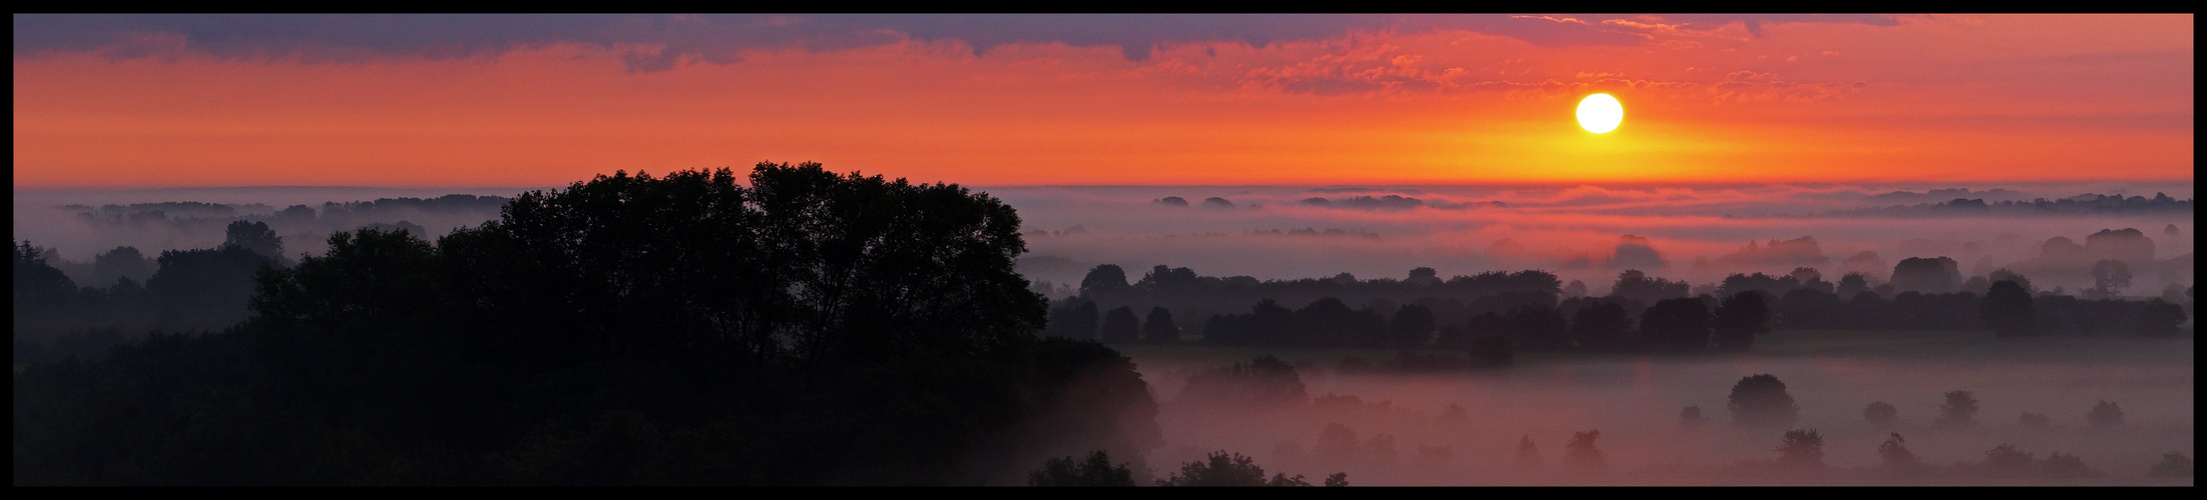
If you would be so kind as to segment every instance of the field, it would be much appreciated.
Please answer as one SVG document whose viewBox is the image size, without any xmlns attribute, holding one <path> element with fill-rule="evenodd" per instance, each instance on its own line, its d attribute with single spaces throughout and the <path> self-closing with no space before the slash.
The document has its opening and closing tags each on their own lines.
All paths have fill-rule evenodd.
<svg viewBox="0 0 2207 500">
<path fill-rule="evenodd" d="M 2194 343 L 2189 335 L 2173 339 L 2048 337 L 2005 339 L 1970 331 L 1776 331 L 1761 339 L 1752 352 L 1737 354 L 1663 355 L 1522 353 L 1512 368 L 1472 374 L 1396 375 L 1337 369 L 1347 355 L 1380 365 L 1395 355 L 1394 350 L 1225 348 L 1194 345 L 1119 345 L 1134 360 L 1165 406 L 1160 419 L 1168 442 L 1151 463 L 1160 474 L 1211 449 L 1241 452 L 1293 474 L 1316 476 L 1345 469 L 1358 484 L 1505 484 L 1589 481 L 1639 484 L 1804 482 L 1859 483 L 1853 478 L 1779 480 L 1729 477 L 1727 466 L 1771 458 L 1783 430 L 1730 427 L 1726 401 L 1730 387 L 1742 377 L 1768 372 L 1786 383 L 1801 412 L 1796 428 L 1817 429 L 1824 437 L 1824 462 L 1839 469 L 1877 466 L 1876 447 L 1892 433 L 1904 434 L 1908 448 L 1930 465 L 1977 464 L 1995 445 L 2012 444 L 2041 458 L 2054 451 L 2075 455 L 2104 478 L 2023 480 L 2035 484 L 2166 484 L 2142 475 L 2168 451 L 2194 455 Z M 1363 407 L 1246 412 L 1198 409 L 1174 398 L 1189 372 L 1251 358 L 1270 353 L 1296 365 L 1311 395 L 1355 395 Z M 1552 465 L 1573 433 L 1600 430 L 1599 448 L 1613 472 L 1596 480 L 1530 475 L 1510 467 L 1519 439 L 1531 438 Z M 1970 390 L 1981 405 L 1974 428 L 1932 428 L 1946 391 Z M 1339 422 L 1354 430 L 1367 453 L 1353 459 L 1316 454 L 1322 428 Z M 1893 429 L 1874 428 L 1863 419 L 1863 408 L 1875 400 L 1898 406 L 1901 424 Z M 2122 426 L 2094 427 L 2083 418 L 2101 400 L 2118 403 L 2126 416 Z M 1698 430 L 1681 427 L 1680 411 L 1696 405 L 1711 422 Z M 2051 426 L 2027 429 L 2018 417 L 2026 412 L 2048 415 Z M 1442 421 L 1438 416 L 1450 403 L 1466 407 L 1467 421 Z M 1929 478 L 1909 482 L 1974 485 L 1983 479 Z M 1392 443 L 1371 441 L 1382 434 Z"/>
</svg>

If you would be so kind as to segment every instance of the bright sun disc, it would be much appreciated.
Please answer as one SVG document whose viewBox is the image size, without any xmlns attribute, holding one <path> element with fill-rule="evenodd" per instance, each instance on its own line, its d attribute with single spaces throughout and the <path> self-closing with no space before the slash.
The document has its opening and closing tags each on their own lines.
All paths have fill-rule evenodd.
<svg viewBox="0 0 2207 500">
<path fill-rule="evenodd" d="M 1577 108 L 1577 118 L 1582 127 L 1591 132 L 1599 134 L 1612 131 L 1621 123 L 1623 113 L 1620 102 L 1608 94 L 1597 93 L 1588 96 L 1581 101 Z"/>
</svg>

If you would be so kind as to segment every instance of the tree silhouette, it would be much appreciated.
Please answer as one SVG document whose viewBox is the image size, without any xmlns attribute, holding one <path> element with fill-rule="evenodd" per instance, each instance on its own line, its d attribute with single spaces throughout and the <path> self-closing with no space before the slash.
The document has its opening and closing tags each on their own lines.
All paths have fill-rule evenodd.
<svg viewBox="0 0 2207 500">
<path fill-rule="evenodd" d="M 1642 313 L 1640 328 L 1650 344 L 1660 346 L 1673 351 L 1685 351 L 1705 349 L 1709 343 L 1709 331 L 1711 318 L 1707 304 L 1697 299 L 1689 298 L 1664 299 Z"/>
<path fill-rule="evenodd" d="M 2179 327 L 2187 318 L 2183 307 L 2156 298 L 2148 301 L 2139 309 L 2135 324 L 2137 333 L 2144 336 L 2168 337 L 2177 335 L 2180 331 Z"/>
<path fill-rule="evenodd" d="M 1998 281 L 1993 284 L 1980 304 L 1979 316 L 1984 325 L 1993 330 L 1997 336 L 2007 337 L 2028 335 L 2036 319 L 2031 297 L 2021 284 L 2011 281 Z"/>
<path fill-rule="evenodd" d="M 1202 461 L 1184 463 L 1180 471 L 1165 479 L 1157 481 L 1160 486 L 1312 486 L 1300 476 L 1288 477 L 1283 474 L 1275 474 L 1269 481 L 1265 477 L 1263 468 L 1253 463 L 1252 458 L 1221 450 L 1210 454 Z M 1327 486 L 1347 486 L 1346 473 L 1337 473 L 1330 476 L 1325 482 Z"/>
<path fill-rule="evenodd" d="M 1772 316 L 1763 292 L 1749 291 L 1727 297 L 1718 308 L 1712 321 L 1717 347 L 1729 351 L 1746 351 L 1752 344 L 1755 337 L 1768 331 Z"/>
<path fill-rule="evenodd" d="M 1769 427 L 1788 427 L 1797 421 L 1799 409 L 1787 391 L 1785 384 L 1770 374 L 1758 374 L 1742 378 L 1732 389 L 1726 404 L 1732 415 L 1734 426 Z"/>
<path fill-rule="evenodd" d="M 1782 443 L 1774 450 L 1781 454 L 1777 463 L 1782 467 L 1793 469 L 1816 469 L 1823 468 L 1823 439 L 1819 431 L 1812 429 L 1796 429 L 1785 432 Z"/>
<path fill-rule="evenodd" d="M 1950 258 L 1942 257 L 1932 258 L 1906 258 L 1895 265 L 1890 284 L 1899 292 L 1914 291 L 1928 293 L 1951 293 L 1961 281 L 1957 263 Z"/>
<path fill-rule="evenodd" d="M 1123 292 L 1131 288 L 1125 273 L 1121 267 L 1113 264 L 1103 264 L 1091 269 L 1083 279 L 1080 285 L 1080 292 L 1082 296 L 1094 298 L 1115 294 Z"/>
<path fill-rule="evenodd" d="M 1082 340 L 1092 340 L 1096 338 L 1100 316 L 1095 302 L 1088 300 L 1072 299 L 1068 304 L 1052 310 L 1048 318 L 1049 332 L 1059 336 Z"/>
<path fill-rule="evenodd" d="M 260 267 L 268 259 L 243 246 L 165 253 L 146 289 L 174 300 L 226 299 L 228 279 L 245 287 L 234 307 L 252 318 L 222 332 L 155 336 L 91 364 L 18 367 L 18 484 L 934 484 L 1021 481 L 1027 473 L 995 464 L 1034 464 L 1074 449 L 1139 454 L 1160 444 L 1153 400 L 1131 361 L 1101 344 L 1034 337 L 1049 307 L 1011 267 L 1024 248 L 1015 211 L 992 198 L 955 186 L 830 173 L 816 165 L 760 164 L 744 184 L 733 171 L 610 175 L 512 199 L 494 222 L 455 231 L 432 244 L 411 232 L 371 228 L 332 235 L 330 251 L 291 268 Z M 40 276 L 27 245 L 18 245 L 18 301 Z"/>
<path fill-rule="evenodd" d="M 2015 477 L 2029 474 L 2031 467 L 2036 459 L 2033 453 L 2022 450 L 2014 445 L 2003 443 L 1990 450 L 1986 454 L 1983 464 L 1987 470 L 1996 475 L 2006 477 Z"/>
<path fill-rule="evenodd" d="M 1138 339 L 1140 330 L 1137 317 L 1130 307 L 1122 306 L 1113 309 L 1104 315 L 1098 334 L 1099 340 L 1109 343 L 1125 343 L 1132 342 Z"/>
<path fill-rule="evenodd" d="M 230 223 L 226 229 L 224 247 L 241 247 L 267 257 L 274 258 L 283 256 L 282 238 L 277 236 L 265 222 L 250 222 L 239 220 Z"/>
<path fill-rule="evenodd" d="M 1595 445 L 1595 441 L 1599 439 L 1601 433 L 1597 430 L 1582 432 L 1576 432 L 1565 448 L 1565 455 L 1558 466 L 1564 470 L 1582 474 L 1600 474 L 1606 472 L 1607 467 L 1602 453 Z"/>
<path fill-rule="evenodd" d="M 1632 327 L 1631 320 L 1623 305 L 1603 299 L 1573 313 L 1571 324 L 1571 338 L 1579 345 L 1586 348 L 1607 350 L 1622 349 L 1628 344 L 1627 337 Z"/>
<path fill-rule="evenodd" d="M 1437 323 L 1431 309 L 1417 304 L 1405 304 L 1398 309 L 1388 327 L 1389 336 L 1396 347 L 1420 347 L 1430 342 L 1437 327 Z"/>
<path fill-rule="evenodd" d="M 1113 466 L 1105 450 L 1097 450 L 1088 455 L 1086 459 L 1078 462 L 1071 456 L 1047 459 L 1042 467 L 1029 473 L 1029 486 L 1089 487 L 1102 486 L 1136 486 L 1131 470 L 1123 463 Z"/>
<path fill-rule="evenodd" d="M 1850 299 L 1862 293 L 1870 291 L 1870 287 L 1864 274 L 1856 272 L 1845 274 L 1835 288 L 1834 293 L 1844 299 Z"/>
<path fill-rule="evenodd" d="M 1698 406 L 1687 406 L 1681 410 L 1680 415 L 1681 428 L 1691 429 L 1695 429 L 1706 425 L 1707 419 Z"/>
<path fill-rule="evenodd" d="M 2100 260 L 2095 263 L 2091 269 L 2090 274 L 2094 280 L 2094 287 L 2085 294 L 2087 299 L 2115 298 L 2120 296 L 2123 290 L 2129 287 L 2132 281 L 2131 270 L 2127 264 L 2119 260 Z"/>
<path fill-rule="evenodd" d="M 1142 325 L 1142 337 L 1144 341 L 1163 343 L 1177 342 L 1181 336 L 1181 330 L 1176 324 L 1170 311 L 1161 306 L 1153 306 Z"/>
<path fill-rule="evenodd" d="M 2091 424 L 2097 427 L 2110 427 L 2121 426 L 2124 422 L 2124 414 L 2120 407 L 2115 403 L 2107 401 L 2099 401 L 2087 415 L 2086 420 Z"/>
<path fill-rule="evenodd" d="M 1545 468 L 1545 463 L 1533 440 L 1529 436 L 1522 436 L 1513 457 L 1513 466 L 1521 470 L 1536 471 Z"/>
<path fill-rule="evenodd" d="M 1520 307 L 1511 311 L 1507 318 L 1507 329 L 1517 337 L 1517 344 L 1530 348 L 1549 350 L 1560 349 L 1567 346 L 1570 340 L 1568 334 L 1568 322 L 1561 312 L 1552 307 L 1533 305 Z"/>
<path fill-rule="evenodd" d="M 2171 452 L 2164 455 L 2162 461 L 2158 462 L 2150 468 L 2147 475 L 2151 477 L 2194 477 L 2195 464 L 2193 460 L 2181 452 Z"/>
<path fill-rule="evenodd" d="M 1876 401 L 1867 405 L 1863 412 L 1864 419 L 1874 427 L 1881 429 L 1889 429 L 1894 427 L 1898 424 L 1897 413 L 1897 408 L 1890 404 L 1882 401 Z"/>
<path fill-rule="evenodd" d="M 1309 396 L 1294 367 L 1274 356 L 1267 355 L 1255 358 L 1248 362 L 1200 371 L 1189 376 L 1186 385 L 1176 397 L 1181 401 L 1203 404 L 1238 404 L 1250 406 L 1276 406 L 1286 404 L 1297 404 L 1307 401 Z"/>
<path fill-rule="evenodd" d="M 1904 439 L 1899 433 L 1891 433 L 1889 438 L 1878 447 L 1878 454 L 1881 460 L 1881 466 L 1890 470 L 1899 471 L 1909 471 L 1919 468 L 1922 464 L 1918 457 L 1905 447 Z"/>
<path fill-rule="evenodd" d="M 148 278 L 156 269 L 154 260 L 146 257 L 135 247 L 127 246 L 120 246 L 94 257 L 92 281 L 87 284 L 105 286 L 114 284 L 117 280 L 127 278 L 136 281 L 142 281 Z"/>
<path fill-rule="evenodd" d="M 1945 403 L 1941 405 L 1941 416 L 1934 421 L 1935 425 L 1942 427 L 1972 427 L 1976 425 L 1974 417 L 1979 409 L 1978 402 L 1970 391 L 1952 391 L 1945 393 Z"/>
<path fill-rule="evenodd" d="M 2057 478 L 2079 478 L 2104 476 L 2104 474 L 2091 468 L 2082 462 L 2081 458 L 2075 455 L 2058 452 L 2050 453 L 2038 463 L 2038 472 L 2042 477 Z"/>
</svg>

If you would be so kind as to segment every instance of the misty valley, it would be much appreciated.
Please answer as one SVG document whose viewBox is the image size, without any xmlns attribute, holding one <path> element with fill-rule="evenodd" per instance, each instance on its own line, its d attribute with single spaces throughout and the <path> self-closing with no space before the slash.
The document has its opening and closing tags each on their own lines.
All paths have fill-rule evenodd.
<svg viewBox="0 0 2207 500">
<path fill-rule="evenodd" d="M 760 163 L 751 169 L 602 175 L 555 189 L 313 200 L 330 192 L 17 193 L 14 230 L 14 484 L 22 485 L 999 485 L 1078 486 L 1661 485 L 2192 485 L 2194 442 L 2193 200 L 2188 195 L 2076 194 L 2077 185 L 1889 190 L 1847 186 L 1667 187 L 967 187 L 837 172 L 819 164 Z"/>
</svg>

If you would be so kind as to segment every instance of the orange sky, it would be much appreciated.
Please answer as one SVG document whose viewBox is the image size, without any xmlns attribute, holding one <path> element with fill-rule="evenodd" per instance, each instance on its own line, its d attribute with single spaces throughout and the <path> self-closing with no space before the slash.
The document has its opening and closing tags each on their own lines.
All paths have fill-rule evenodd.
<svg viewBox="0 0 2207 500">
<path fill-rule="evenodd" d="M 459 56 L 387 51 L 334 59 L 309 52 L 205 50 L 196 39 L 156 33 L 135 35 L 138 53 L 85 43 L 26 51 L 20 14 L 14 64 L 14 181 L 17 189 L 269 185 L 452 186 L 557 186 L 617 169 L 744 168 L 758 161 L 820 161 L 832 168 L 973 185 L 1356 184 L 1539 182 L 1963 182 L 2191 179 L 2194 156 L 2193 16 L 1901 16 L 1891 26 L 1813 22 L 1762 23 L 1757 37 L 1743 22 L 1687 28 L 1661 17 L 1519 19 L 1631 35 L 1635 43 L 1575 44 L 1448 27 L 1457 18 L 1256 44 L 1233 40 L 1164 41 L 1137 61 L 1117 46 L 1047 41 L 1000 43 L 978 50 L 954 34 L 922 37 L 889 31 L 885 42 L 738 48 L 680 56 L 670 70 L 639 69 L 623 59 L 641 52 L 677 53 L 673 45 L 548 41 Z M 1595 90 L 1614 94 L 1627 106 L 1624 124 L 1610 135 L 1583 132 L 1572 119 L 1577 98 Z"/>
</svg>

